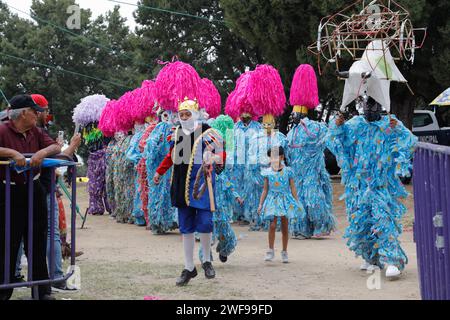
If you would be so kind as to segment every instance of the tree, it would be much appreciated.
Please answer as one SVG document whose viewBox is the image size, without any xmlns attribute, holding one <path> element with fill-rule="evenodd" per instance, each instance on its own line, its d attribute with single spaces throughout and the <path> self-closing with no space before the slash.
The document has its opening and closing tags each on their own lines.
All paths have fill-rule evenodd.
<svg viewBox="0 0 450 320">
<path fill-rule="evenodd" d="M 112 98 L 118 98 L 126 91 L 138 87 L 143 76 L 138 73 L 138 69 L 135 65 L 135 40 L 118 11 L 118 7 L 93 21 L 89 10 L 81 10 L 81 29 L 69 30 L 65 28 L 68 15 L 66 11 L 68 6 L 75 4 L 75 0 L 50 0 L 38 1 L 34 0 L 31 9 L 35 22 L 19 18 L 10 12 L 5 5 L 1 4 L 0 11 L 2 18 L 0 25 L 2 36 L 0 44 L 0 53 L 6 53 L 29 60 L 36 61 L 47 66 L 20 61 L 0 55 L 0 85 L 9 98 L 18 93 L 41 93 L 48 99 L 51 110 L 55 117 L 56 123 L 54 130 L 66 130 L 68 135 L 72 134 L 72 110 L 79 102 L 81 98 L 91 94 L 103 94 Z M 79 74 L 66 72 L 71 71 Z"/>
<path fill-rule="evenodd" d="M 223 21 L 223 11 L 217 0 L 196 0 L 183 2 L 167 0 L 143 0 L 138 3 L 142 5 L 135 13 L 136 21 L 140 26 L 136 29 L 140 42 L 140 55 L 145 63 L 154 64 L 157 60 L 169 61 L 176 56 L 182 61 L 192 64 L 202 77 L 207 77 L 215 82 L 222 94 L 224 99 L 234 86 L 233 81 L 250 66 L 258 62 L 258 53 L 243 40 L 231 32 Z M 161 66 L 157 64 L 151 74 L 153 77 L 160 70 Z M 149 9 L 144 6 L 162 8 L 167 12 L 163 12 Z M 179 12 L 198 17 L 197 18 L 184 15 L 172 14 L 167 11 Z"/>
</svg>

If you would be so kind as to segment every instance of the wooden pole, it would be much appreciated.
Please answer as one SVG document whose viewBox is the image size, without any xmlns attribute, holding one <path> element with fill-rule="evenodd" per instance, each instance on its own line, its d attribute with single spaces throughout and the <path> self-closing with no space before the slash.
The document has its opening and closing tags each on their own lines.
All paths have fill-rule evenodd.
<svg viewBox="0 0 450 320">
<path fill-rule="evenodd" d="M 214 192 L 211 178 L 211 174 L 210 172 L 207 176 L 206 181 L 207 179 L 207 184 L 209 195 L 210 202 L 210 206 L 211 212 L 215 212 L 216 210 L 214 198 Z"/>
</svg>

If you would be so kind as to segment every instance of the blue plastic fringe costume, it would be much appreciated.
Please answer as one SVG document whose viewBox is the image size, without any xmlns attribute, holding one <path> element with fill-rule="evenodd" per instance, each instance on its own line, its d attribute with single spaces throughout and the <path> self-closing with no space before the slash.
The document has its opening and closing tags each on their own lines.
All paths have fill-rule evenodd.
<svg viewBox="0 0 450 320">
<path fill-rule="evenodd" d="M 214 226 L 212 246 L 218 241 L 216 251 L 221 255 L 227 257 L 235 250 L 237 243 L 237 239 L 234 231 L 231 226 L 233 209 L 233 205 L 240 196 L 235 190 L 233 183 L 228 179 L 229 170 L 225 169 L 220 175 L 216 175 L 216 181 L 215 185 L 216 191 L 215 197 L 216 203 L 216 210 L 213 214 L 213 220 Z M 202 248 L 200 247 L 199 253 L 200 261 L 203 261 L 203 257 Z"/>
<path fill-rule="evenodd" d="M 144 213 L 142 209 L 142 203 L 140 195 L 139 186 L 139 177 L 137 169 L 137 166 L 142 156 L 139 147 L 139 142 L 143 135 L 145 128 L 144 126 L 141 126 L 136 129 L 136 131 L 131 140 L 126 155 L 127 160 L 133 164 L 134 168 L 134 173 L 135 177 L 134 182 L 135 190 L 132 215 L 135 224 L 141 226 L 145 226 L 146 224 Z"/>
<path fill-rule="evenodd" d="M 116 158 L 117 144 L 118 144 L 116 140 L 112 139 L 107 146 L 105 155 L 106 161 L 106 170 L 105 174 L 106 186 L 106 194 L 108 203 L 110 208 L 110 212 L 111 216 L 115 217 L 115 203 L 114 180 L 114 174 Z"/>
<path fill-rule="evenodd" d="M 324 157 L 324 151 L 328 129 L 324 123 L 314 121 L 304 118 L 290 130 L 287 136 L 288 144 L 287 152 L 289 164 L 295 173 L 295 182 L 298 196 L 306 211 L 306 215 L 305 219 L 300 219 L 296 225 L 290 226 L 294 236 L 302 235 L 306 237 L 317 236 L 323 234 L 328 234 L 336 228 L 336 219 L 333 214 L 332 209 L 332 188 L 329 175 L 326 169 Z"/>
<path fill-rule="evenodd" d="M 260 129 L 255 138 L 251 142 L 249 146 L 249 160 L 250 158 L 248 169 L 249 174 L 253 181 L 252 185 L 257 195 L 256 200 L 256 209 L 257 209 L 264 185 L 264 178 L 261 173 L 264 169 L 268 168 L 270 164 L 270 160 L 267 154 L 269 149 L 276 146 L 281 146 L 285 150 L 287 150 L 287 140 L 286 136 L 277 130 L 273 130 L 270 136 L 267 134 L 265 129 Z M 263 221 L 256 210 L 251 218 L 254 224 L 250 230 L 260 230 L 263 226 Z M 264 229 L 268 229 L 268 225 L 264 225 Z"/>
<path fill-rule="evenodd" d="M 131 142 L 132 136 L 128 134 L 119 144 L 114 181 L 116 212 L 116 220 L 120 223 L 134 223 L 131 214 L 133 210 L 133 204 L 135 192 L 135 168 L 133 163 L 126 160 L 126 153 Z"/>
<path fill-rule="evenodd" d="M 176 208 L 172 207 L 170 193 L 170 181 L 172 168 L 162 177 L 159 185 L 153 184 L 153 177 L 157 169 L 161 162 L 170 150 L 170 145 L 166 138 L 172 133 L 171 130 L 172 125 L 161 121 L 152 132 L 147 140 L 146 146 L 144 150 L 144 158 L 146 159 L 148 186 L 149 186 L 148 199 L 148 212 L 149 222 L 152 232 L 159 234 L 164 233 L 177 227 L 177 213 Z"/>
<path fill-rule="evenodd" d="M 234 214 L 233 219 L 234 221 L 243 220 L 250 223 L 257 212 L 261 191 L 254 186 L 254 177 L 251 176 L 251 169 L 256 171 L 256 168 L 249 168 L 249 148 L 251 139 L 262 129 L 261 124 L 255 121 L 251 121 L 248 126 L 245 126 L 241 120 L 234 125 L 233 150 L 227 150 L 227 163 L 232 165 L 230 180 L 232 180 L 236 188 L 237 193 L 241 195 L 244 201 L 244 205 L 242 206 L 236 202 L 234 205 Z"/>
<path fill-rule="evenodd" d="M 363 116 L 356 116 L 338 128 L 332 120 L 330 131 L 329 149 L 336 155 L 338 163 L 342 170 L 342 182 L 345 186 L 345 196 L 349 225 L 344 236 L 348 240 L 347 244 L 351 250 L 368 262 L 382 267 L 386 264 L 393 265 L 402 270 L 408 260 L 405 253 L 401 247 L 398 239 L 402 231 L 401 219 L 406 211 L 405 207 L 400 203 L 398 197 L 406 196 L 406 191 L 399 181 L 398 176 L 409 176 L 414 148 L 418 139 L 399 121 L 395 128 L 389 128 L 389 116 L 383 116 L 381 120 L 368 123 Z"/>
</svg>

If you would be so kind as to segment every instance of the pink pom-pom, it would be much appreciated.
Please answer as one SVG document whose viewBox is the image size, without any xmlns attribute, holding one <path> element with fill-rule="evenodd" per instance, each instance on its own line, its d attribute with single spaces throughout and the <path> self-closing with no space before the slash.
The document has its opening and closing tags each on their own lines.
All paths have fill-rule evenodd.
<svg viewBox="0 0 450 320">
<path fill-rule="evenodd" d="M 290 97 L 290 104 L 294 106 L 295 105 L 304 106 L 310 109 L 316 108 L 319 104 L 318 87 L 316 75 L 314 69 L 311 65 L 307 64 L 301 64 L 297 69 L 294 75 L 293 81 L 291 86 Z"/>
<path fill-rule="evenodd" d="M 163 109 L 175 112 L 178 111 L 179 102 L 184 100 L 185 96 L 192 100 L 196 99 L 199 100 L 202 87 L 200 77 L 194 68 L 189 64 L 178 61 L 168 64 L 160 71 L 157 77 L 155 86 L 157 99 L 158 103 Z"/>
<path fill-rule="evenodd" d="M 115 120 L 115 116 L 117 105 L 117 100 L 110 100 L 103 109 L 100 117 L 98 127 L 102 132 L 105 137 L 112 137 L 117 130 L 116 127 Z"/>
<path fill-rule="evenodd" d="M 269 65 L 259 65 L 252 73 L 248 83 L 248 100 L 257 115 L 262 116 L 267 114 L 271 114 L 274 116 L 279 116 L 283 114 L 286 104 L 286 98 L 281 78 L 278 71 L 273 67 Z"/>
<path fill-rule="evenodd" d="M 131 111 L 134 105 L 135 95 L 134 91 L 130 91 L 125 93 L 122 97 L 119 98 L 116 109 L 115 118 L 116 130 L 126 132 L 133 128 L 134 122 L 132 118 Z"/>
<path fill-rule="evenodd" d="M 154 115 L 155 93 L 154 86 L 154 82 L 150 81 L 142 87 L 134 90 L 131 96 L 129 108 L 131 117 L 133 122 L 144 123 L 146 117 Z"/>
<path fill-rule="evenodd" d="M 221 111 L 221 97 L 217 89 L 212 81 L 206 78 L 201 79 L 202 83 L 202 88 L 200 94 L 199 102 L 200 108 L 204 108 L 211 118 L 215 118 L 220 115 Z"/>
<path fill-rule="evenodd" d="M 230 93 L 227 99 L 225 109 L 225 113 L 231 117 L 236 121 L 238 120 L 242 113 L 248 113 L 252 115 L 254 119 L 258 117 L 257 116 L 248 100 L 248 84 L 253 71 L 247 71 L 238 78 L 236 85 L 235 90 Z"/>
</svg>

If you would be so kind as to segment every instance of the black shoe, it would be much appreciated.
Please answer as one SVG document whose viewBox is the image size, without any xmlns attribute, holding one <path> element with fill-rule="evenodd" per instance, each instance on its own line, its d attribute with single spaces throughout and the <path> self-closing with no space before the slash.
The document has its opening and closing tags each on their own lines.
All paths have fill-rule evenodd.
<svg viewBox="0 0 450 320">
<path fill-rule="evenodd" d="M 66 281 L 63 281 L 59 282 L 52 284 L 52 291 L 59 292 L 65 292 L 76 291 L 76 289 L 71 289 L 67 287 L 67 283 Z"/>
<path fill-rule="evenodd" d="M 196 277 L 198 273 L 197 272 L 196 268 L 194 267 L 193 271 L 190 271 L 186 269 L 183 270 L 180 277 L 178 279 L 177 277 L 176 284 L 178 286 L 183 286 L 187 284 L 190 280 L 191 279 Z"/>
<path fill-rule="evenodd" d="M 203 268 L 205 272 L 205 276 L 208 280 L 209 279 L 215 278 L 215 271 L 211 263 L 212 262 L 206 262 L 202 264 L 202 268 Z"/>
<path fill-rule="evenodd" d="M 222 263 L 228 262 L 227 261 L 227 256 L 226 256 L 219 254 L 219 258 Z"/>
<path fill-rule="evenodd" d="M 53 296 L 48 294 L 45 294 L 41 296 L 40 295 L 39 300 L 44 301 L 54 301 L 57 299 Z"/>
<path fill-rule="evenodd" d="M 25 282 L 25 277 L 22 275 L 18 277 L 14 277 L 13 282 L 14 283 L 20 283 Z"/>
</svg>

